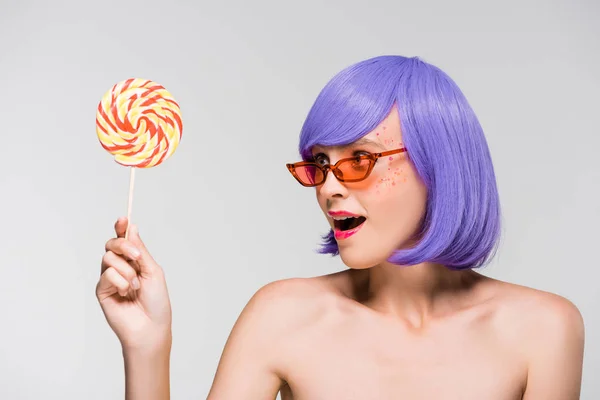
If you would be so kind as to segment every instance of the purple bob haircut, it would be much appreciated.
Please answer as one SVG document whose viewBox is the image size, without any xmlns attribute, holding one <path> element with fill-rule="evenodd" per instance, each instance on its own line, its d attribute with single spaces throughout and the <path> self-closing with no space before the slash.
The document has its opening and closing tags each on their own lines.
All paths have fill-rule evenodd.
<svg viewBox="0 0 600 400">
<path fill-rule="evenodd" d="M 413 265 L 424 262 L 434 262 L 456 270 L 480 267 L 488 263 L 495 254 L 500 235 L 500 207 L 494 170 L 486 140 L 478 119 L 461 91 L 451 78 L 438 68 L 415 57 L 385 55 L 361 61 L 344 69 L 332 78 L 321 91 L 309 112 L 300 133 L 299 150 L 303 160 L 310 158 L 312 147 L 316 145 L 326 146 L 350 144 L 373 130 L 396 107 L 399 114 L 403 140 L 409 158 L 427 189 L 427 204 L 418 242 L 411 248 L 394 251 L 387 261 L 399 265 Z M 323 254 L 339 255 L 339 248 L 331 230 L 323 239 L 319 252 Z"/>
</svg>

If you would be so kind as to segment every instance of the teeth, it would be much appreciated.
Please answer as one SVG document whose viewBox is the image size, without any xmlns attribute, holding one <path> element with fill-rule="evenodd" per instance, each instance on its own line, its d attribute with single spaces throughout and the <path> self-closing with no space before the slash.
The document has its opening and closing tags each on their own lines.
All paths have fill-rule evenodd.
<svg viewBox="0 0 600 400">
<path fill-rule="evenodd" d="M 343 216 L 335 216 L 333 217 L 332 218 L 332 219 L 337 220 L 345 220 L 351 218 L 355 218 L 357 217 Z"/>
</svg>

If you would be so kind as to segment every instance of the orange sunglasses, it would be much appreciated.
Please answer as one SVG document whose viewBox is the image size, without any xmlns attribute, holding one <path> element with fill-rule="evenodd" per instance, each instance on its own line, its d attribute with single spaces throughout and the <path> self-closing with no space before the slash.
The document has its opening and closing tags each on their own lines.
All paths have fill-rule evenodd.
<svg viewBox="0 0 600 400">
<path fill-rule="evenodd" d="M 332 171 L 335 177 L 341 182 L 358 182 L 367 178 L 371 173 L 376 163 L 379 158 L 399 153 L 406 152 L 406 148 L 403 147 L 398 149 L 377 153 L 362 154 L 358 156 L 341 159 L 333 165 L 320 165 L 314 162 L 306 161 L 285 164 L 289 171 L 300 184 L 306 187 L 312 187 L 320 185 L 325 182 L 328 172 Z"/>
</svg>

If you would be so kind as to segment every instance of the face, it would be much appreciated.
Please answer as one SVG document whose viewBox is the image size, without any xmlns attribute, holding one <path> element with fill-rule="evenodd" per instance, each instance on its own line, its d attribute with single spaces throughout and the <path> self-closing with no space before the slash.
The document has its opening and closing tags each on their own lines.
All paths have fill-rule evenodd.
<svg viewBox="0 0 600 400">
<path fill-rule="evenodd" d="M 341 258 L 348 267 L 355 269 L 369 268 L 384 262 L 397 249 L 409 247 L 418 232 L 425 212 L 427 191 L 406 153 L 398 153 L 378 159 L 371 173 L 365 180 L 358 182 L 339 182 L 332 172 L 328 173 L 324 183 L 316 187 L 316 193 L 319 204 L 336 235 Z M 372 131 L 358 141 L 345 147 L 335 147 L 315 146 L 312 150 L 313 158 L 320 164 L 335 164 L 339 159 L 357 156 L 364 152 L 379 153 L 403 147 L 398 113 L 395 109 Z M 359 217 L 342 220 L 345 212 Z"/>
</svg>

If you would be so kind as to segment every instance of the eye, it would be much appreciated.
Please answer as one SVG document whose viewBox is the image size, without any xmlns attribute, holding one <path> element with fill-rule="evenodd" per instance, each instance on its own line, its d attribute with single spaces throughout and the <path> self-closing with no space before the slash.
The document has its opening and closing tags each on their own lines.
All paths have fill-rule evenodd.
<svg viewBox="0 0 600 400">
<path fill-rule="evenodd" d="M 329 164 L 329 161 L 326 155 L 321 153 L 320 153 L 313 156 L 313 162 L 321 166 Z"/>
</svg>

